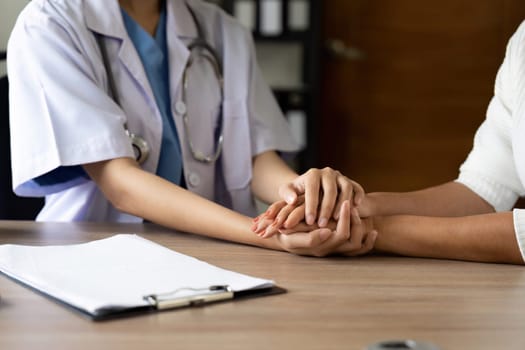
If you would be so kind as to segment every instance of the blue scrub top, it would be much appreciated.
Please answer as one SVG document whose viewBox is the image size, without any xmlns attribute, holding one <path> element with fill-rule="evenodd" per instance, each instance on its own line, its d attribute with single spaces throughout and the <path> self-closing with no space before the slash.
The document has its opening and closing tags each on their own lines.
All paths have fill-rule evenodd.
<svg viewBox="0 0 525 350">
<path fill-rule="evenodd" d="M 171 111 L 169 69 L 167 45 L 166 32 L 166 9 L 164 8 L 161 13 L 160 17 L 154 38 L 148 33 L 137 23 L 122 9 L 121 10 L 124 22 L 127 32 L 135 47 L 139 55 L 143 65 L 162 117 L 163 129 L 160 157 L 156 173 L 160 176 L 178 185 L 183 185 L 182 168 L 182 160 L 180 144 L 176 128 Z"/>
</svg>

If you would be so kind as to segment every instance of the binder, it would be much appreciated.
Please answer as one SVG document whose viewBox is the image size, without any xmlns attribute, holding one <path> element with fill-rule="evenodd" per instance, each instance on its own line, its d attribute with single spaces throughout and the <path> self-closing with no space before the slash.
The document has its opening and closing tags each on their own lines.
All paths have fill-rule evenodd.
<svg viewBox="0 0 525 350">
<path fill-rule="evenodd" d="M 277 36 L 282 34 L 283 30 L 283 11 L 282 0 L 260 0 L 260 15 L 259 19 L 260 23 L 259 30 L 261 35 L 268 36 Z"/>
<path fill-rule="evenodd" d="M 134 234 L 119 234 L 108 238 L 81 244 L 52 246 L 0 245 L 0 272 L 15 281 L 95 321 L 207 304 L 246 297 L 276 294 L 286 292 L 271 280 L 258 278 L 223 269 L 192 257 L 174 251 Z"/>
<path fill-rule="evenodd" d="M 305 31 L 309 29 L 310 25 L 309 21 L 310 19 L 310 4 L 308 0 L 289 0 L 288 5 L 288 16 L 287 25 L 289 30 L 294 31 Z"/>
<path fill-rule="evenodd" d="M 256 27 L 256 14 L 257 10 L 256 5 L 257 5 L 254 0 L 238 0 L 234 3 L 233 12 L 234 15 L 241 24 L 251 31 L 254 31 Z"/>
</svg>

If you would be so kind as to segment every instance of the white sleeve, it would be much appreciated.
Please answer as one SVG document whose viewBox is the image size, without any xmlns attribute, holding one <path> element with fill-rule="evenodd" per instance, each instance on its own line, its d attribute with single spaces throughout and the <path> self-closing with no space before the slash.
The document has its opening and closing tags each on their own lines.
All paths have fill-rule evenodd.
<svg viewBox="0 0 525 350">
<path fill-rule="evenodd" d="M 100 74 L 100 57 L 95 45 L 87 45 L 95 39 L 82 23 L 77 26 L 53 11 L 52 5 L 38 7 L 30 3 L 19 17 L 8 42 L 8 71 L 10 82 L 10 123 L 12 156 L 13 188 L 18 195 L 40 196 L 66 189 L 55 186 L 35 186 L 32 180 L 63 166 L 72 166 L 119 157 L 133 157 L 133 151 L 123 128 L 124 115 L 120 108 L 112 101 L 102 86 Z M 74 186 L 73 182 L 63 186 Z M 98 75 L 94 67 L 98 68 Z"/>
<path fill-rule="evenodd" d="M 514 158 L 512 142 L 512 133 L 515 122 L 513 114 L 515 107 L 516 83 L 518 71 L 515 66 L 517 46 L 523 46 L 523 40 L 518 41 L 519 36 L 515 35 L 508 45 L 506 56 L 504 61 L 498 72 L 495 85 L 495 94 L 488 107 L 486 119 L 476 132 L 473 148 L 465 161 L 460 168 L 460 174 L 457 181 L 468 187 L 493 206 L 496 211 L 503 211 L 510 210 L 516 202 L 519 196 L 525 194 L 525 190 L 518 175 Z"/>
<path fill-rule="evenodd" d="M 514 209 L 513 213 L 514 225 L 515 233 L 518 244 L 523 260 L 525 261 L 525 210 L 521 209 Z"/>
</svg>

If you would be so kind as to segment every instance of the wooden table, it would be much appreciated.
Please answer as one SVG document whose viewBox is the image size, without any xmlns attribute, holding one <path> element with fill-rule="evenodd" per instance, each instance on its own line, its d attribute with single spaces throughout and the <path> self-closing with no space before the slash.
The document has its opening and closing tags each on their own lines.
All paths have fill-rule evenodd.
<svg viewBox="0 0 525 350">
<path fill-rule="evenodd" d="M 288 290 L 286 294 L 215 304 L 200 308 L 192 308 L 96 323 L 92 322 L 4 277 L 0 277 L 0 350 L 24 349 L 299 349 L 362 349 L 368 344 L 387 339 L 411 338 L 433 342 L 443 349 L 521 349 L 525 349 L 525 267 L 378 256 L 351 259 L 341 258 L 307 258 L 170 231 L 154 225 L 41 223 L 0 221 L 0 244 L 13 243 L 37 245 L 78 243 L 103 238 L 115 233 L 136 233 L 173 249 L 228 269 L 273 280 Z"/>
</svg>

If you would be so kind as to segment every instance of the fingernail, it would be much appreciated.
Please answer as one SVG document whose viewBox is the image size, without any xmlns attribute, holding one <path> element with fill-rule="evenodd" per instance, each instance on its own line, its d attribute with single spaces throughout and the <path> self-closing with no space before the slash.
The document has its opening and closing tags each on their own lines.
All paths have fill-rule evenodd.
<svg viewBox="0 0 525 350">
<path fill-rule="evenodd" d="M 328 220 L 325 218 L 323 217 L 319 219 L 318 224 L 319 227 L 326 227 L 328 223 Z"/>
<path fill-rule="evenodd" d="M 251 227 L 252 232 L 256 232 L 257 224 L 253 224 Z"/>
<path fill-rule="evenodd" d="M 315 221 L 315 216 L 311 214 L 310 214 L 306 216 L 306 223 L 309 225 L 313 225 Z"/>
<path fill-rule="evenodd" d="M 295 198 L 296 197 L 292 195 L 288 195 L 286 198 L 286 202 L 289 204 L 292 204 L 294 202 Z"/>
<path fill-rule="evenodd" d="M 259 234 L 263 232 L 264 232 L 264 228 L 265 228 L 264 226 L 260 227 L 262 226 L 260 225 L 259 224 L 255 232 Z"/>
<path fill-rule="evenodd" d="M 329 230 L 321 230 L 319 234 L 319 236 L 322 242 L 326 241 L 332 234 L 333 233 Z"/>
<path fill-rule="evenodd" d="M 260 216 L 256 216 L 258 217 L 256 217 L 252 220 L 255 224 L 256 223 L 260 220 Z"/>
</svg>

